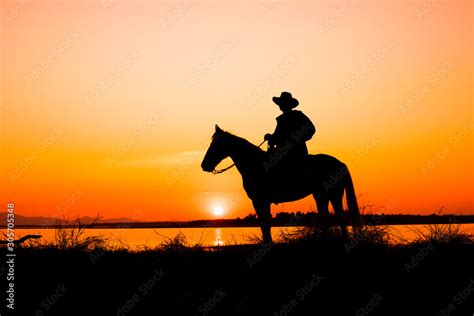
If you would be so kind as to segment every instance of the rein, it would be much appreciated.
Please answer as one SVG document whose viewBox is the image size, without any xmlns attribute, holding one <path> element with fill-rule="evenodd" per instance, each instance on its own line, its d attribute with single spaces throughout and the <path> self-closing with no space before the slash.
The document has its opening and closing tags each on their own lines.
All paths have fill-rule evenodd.
<svg viewBox="0 0 474 316">
<path fill-rule="evenodd" d="M 216 169 L 218 170 L 214 169 L 212 172 L 212 174 L 215 175 L 220 174 L 234 167 L 235 165 L 235 163 L 234 163 L 229 166 L 225 168 L 221 169 Z M 257 146 L 260 148 L 266 141 L 267 140 L 265 140 Z"/>
</svg>

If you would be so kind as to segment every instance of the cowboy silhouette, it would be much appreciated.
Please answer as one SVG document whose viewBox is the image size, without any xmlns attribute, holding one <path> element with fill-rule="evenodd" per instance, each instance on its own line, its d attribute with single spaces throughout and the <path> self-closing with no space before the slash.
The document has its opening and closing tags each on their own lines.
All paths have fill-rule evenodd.
<svg viewBox="0 0 474 316">
<path fill-rule="evenodd" d="M 273 97 L 273 102 L 278 105 L 283 114 L 277 117 L 277 125 L 273 134 L 265 134 L 264 139 L 268 141 L 269 147 L 268 151 L 269 155 L 269 159 L 263 164 L 267 172 L 271 171 L 294 171 L 298 166 L 302 166 L 304 161 L 308 154 L 308 150 L 306 145 L 306 141 L 310 140 L 315 133 L 316 130 L 314 125 L 308 117 L 302 112 L 293 109 L 299 105 L 299 101 L 292 97 L 291 93 L 287 92 L 282 92 L 280 97 Z"/>
</svg>

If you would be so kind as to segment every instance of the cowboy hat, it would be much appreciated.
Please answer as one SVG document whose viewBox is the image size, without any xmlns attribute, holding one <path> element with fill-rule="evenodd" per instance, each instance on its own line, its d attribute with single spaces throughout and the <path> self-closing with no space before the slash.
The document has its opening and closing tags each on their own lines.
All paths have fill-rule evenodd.
<svg viewBox="0 0 474 316">
<path fill-rule="evenodd" d="M 292 97 L 291 93 L 287 92 L 282 92 L 280 96 L 281 97 L 273 97 L 272 99 L 274 103 L 280 106 L 287 106 L 291 108 L 291 109 L 296 107 L 299 105 L 299 101 L 296 99 Z"/>
</svg>

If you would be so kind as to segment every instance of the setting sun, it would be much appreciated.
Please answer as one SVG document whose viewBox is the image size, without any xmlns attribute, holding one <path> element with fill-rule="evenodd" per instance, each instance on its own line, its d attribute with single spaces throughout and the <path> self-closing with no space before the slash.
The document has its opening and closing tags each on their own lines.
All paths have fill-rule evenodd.
<svg viewBox="0 0 474 316">
<path fill-rule="evenodd" d="M 216 205 L 213 209 L 213 213 L 214 215 L 219 217 L 223 215 L 224 213 L 224 208 L 220 205 Z"/>
</svg>

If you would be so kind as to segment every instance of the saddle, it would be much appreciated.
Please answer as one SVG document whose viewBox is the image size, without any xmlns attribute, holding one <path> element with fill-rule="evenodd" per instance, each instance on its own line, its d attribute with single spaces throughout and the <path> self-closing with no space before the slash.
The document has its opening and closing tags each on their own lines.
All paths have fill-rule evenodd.
<svg viewBox="0 0 474 316">
<path fill-rule="evenodd" d="M 264 163 L 264 168 L 267 175 L 267 181 L 270 186 L 278 191 L 287 191 L 292 187 L 299 187 L 302 183 L 309 172 L 308 155 L 301 157 L 292 157 L 292 159 L 280 160 L 274 155 L 267 153 L 267 159 Z"/>
</svg>

